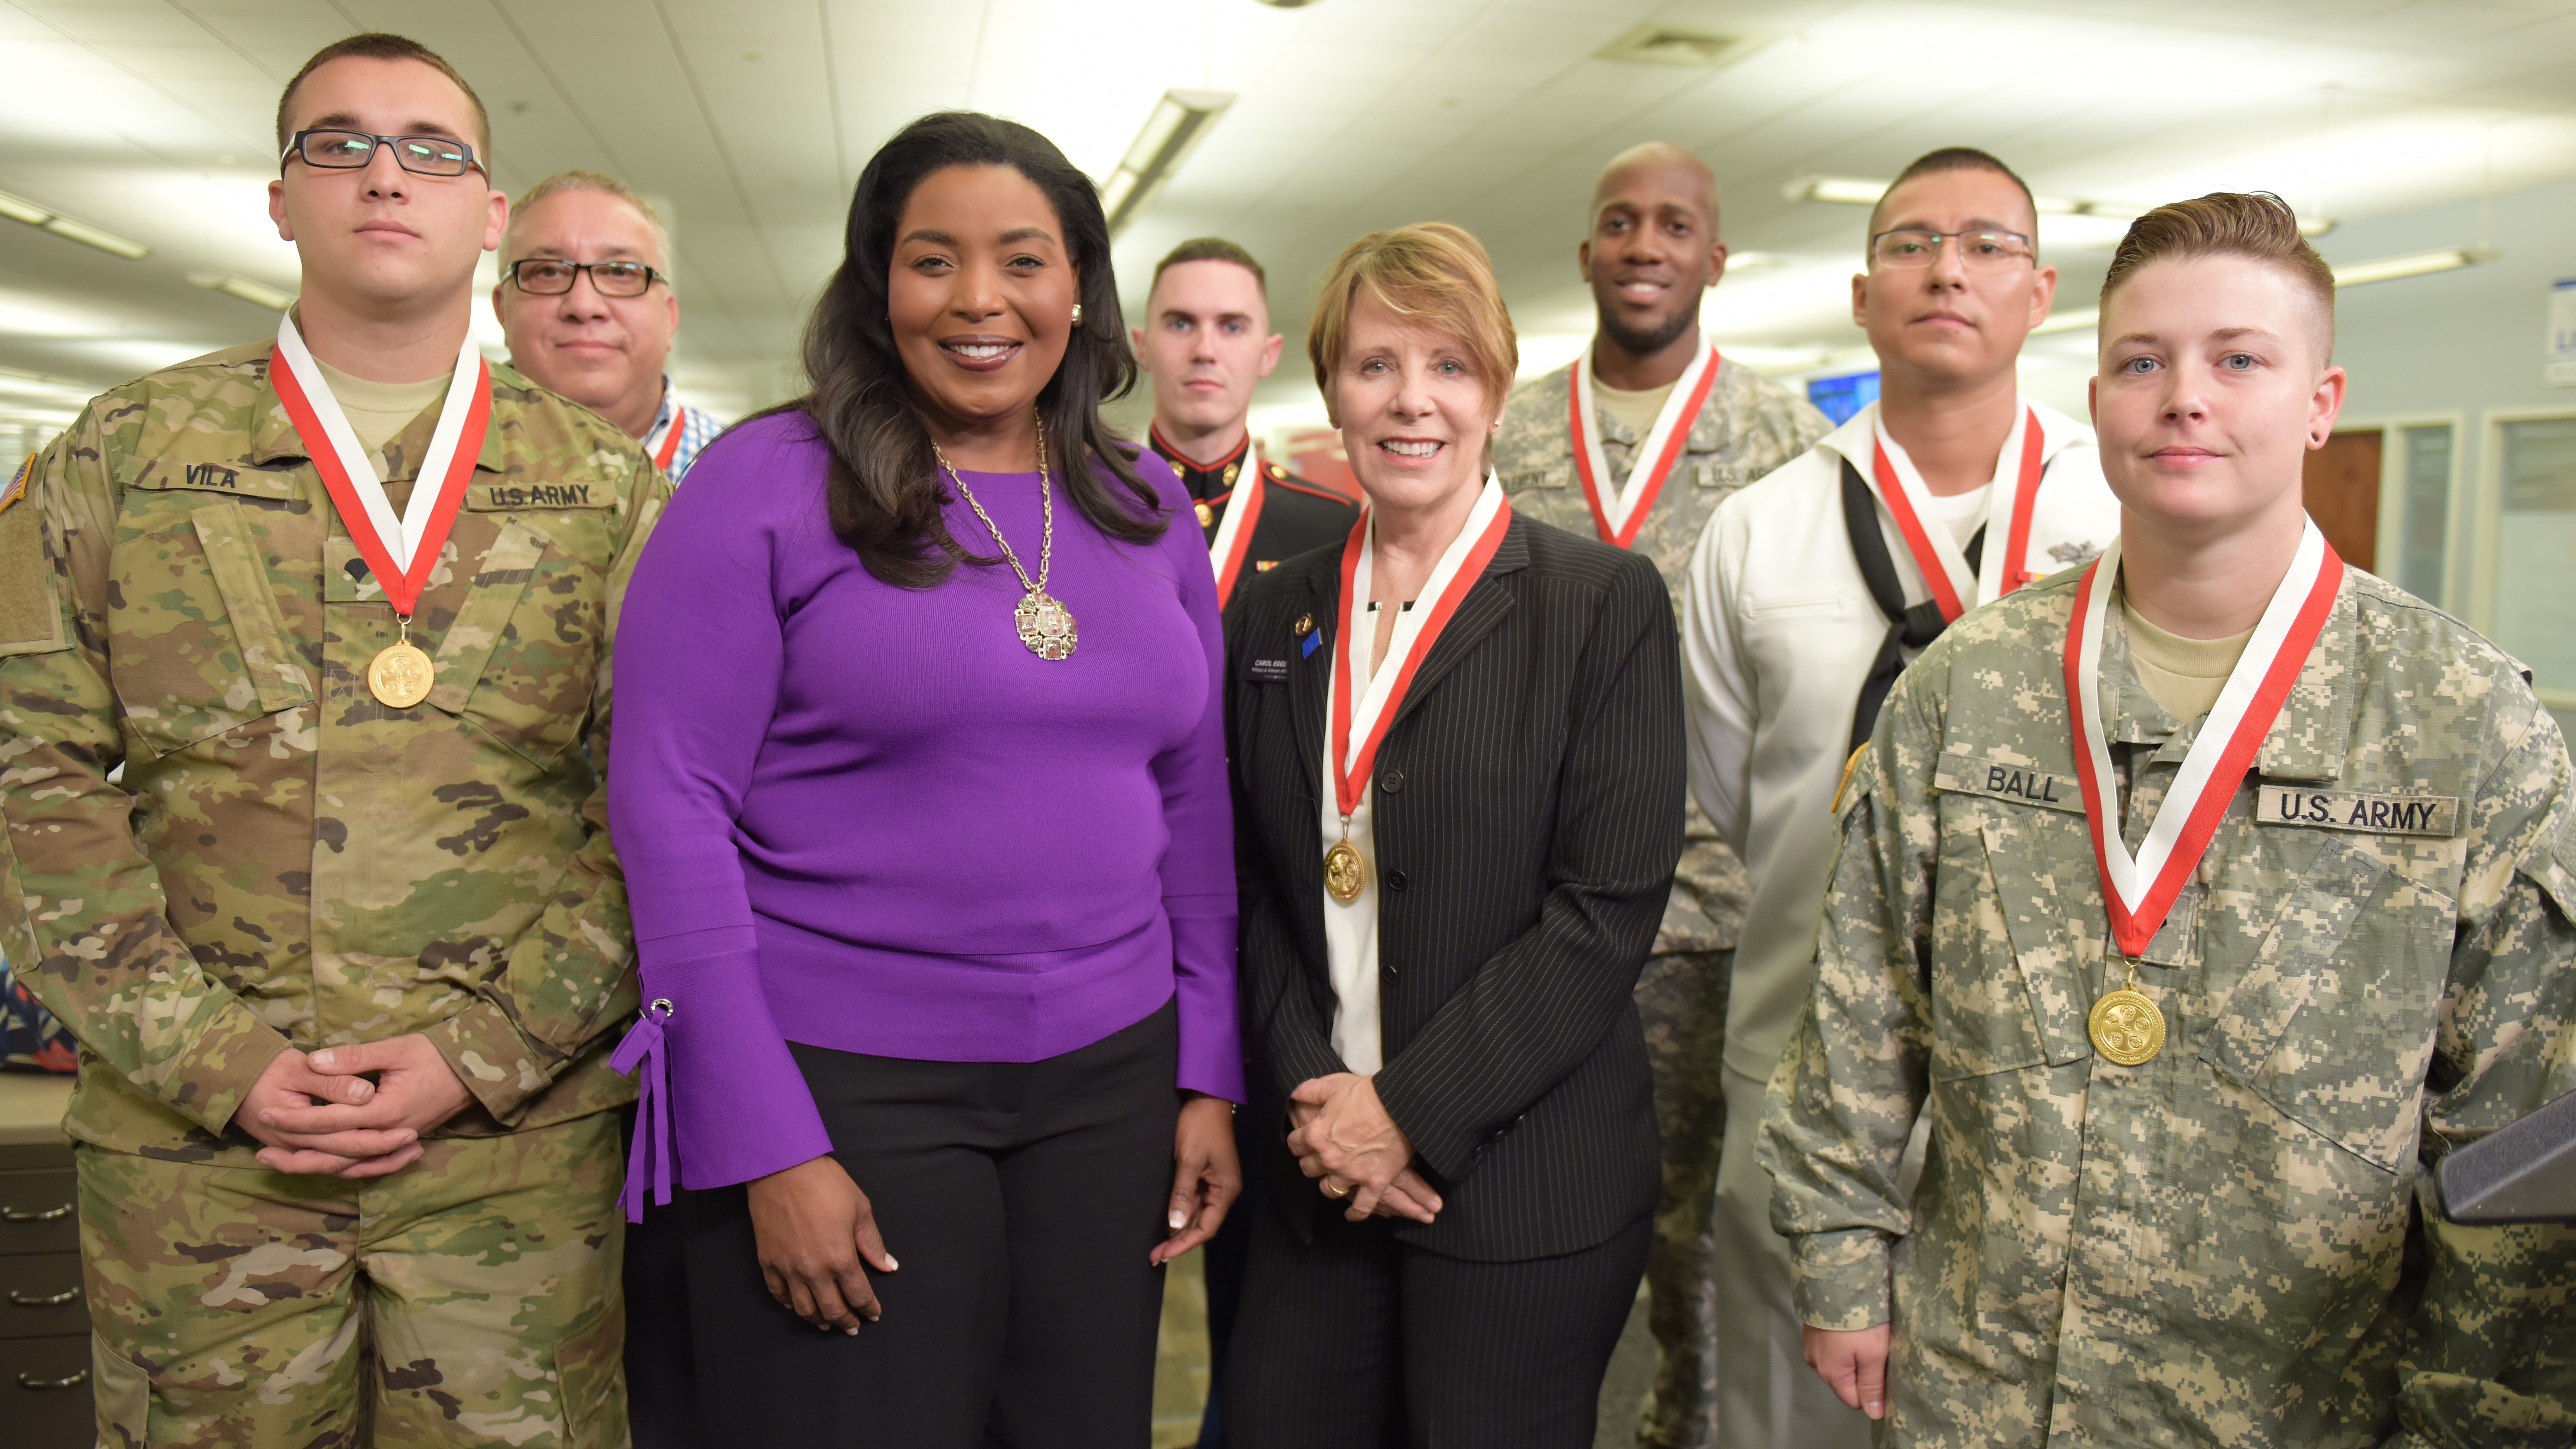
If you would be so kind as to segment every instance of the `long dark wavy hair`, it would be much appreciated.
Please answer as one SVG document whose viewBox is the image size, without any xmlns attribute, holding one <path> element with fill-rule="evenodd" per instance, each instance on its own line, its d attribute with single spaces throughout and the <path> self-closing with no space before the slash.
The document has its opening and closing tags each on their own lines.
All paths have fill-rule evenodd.
<svg viewBox="0 0 2576 1449">
<path fill-rule="evenodd" d="M 801 347 L 811 391 L 774 411 L 804 412 L 832 454 L 826 495 L 831 526 L 874 577 L 899 587 L 928 588 L 945 580 L 961 562 L 991 567 L 1001 559 L 969 552 L 950 535 L 941 511 L 950 499 L 888 322 L 888 277 L 901 215 L 913 192 L 933 173 L 952 166 L 1008 165 L 1034 184 L 1053 206 L 1077 274 L 1082 313 L 1057 372 L 1038 395 L 1055 485 L 1096 528 L 1116 539 L 1143 543 L 1159 537 L 1167 522 L 1159 498 L 1133 466 L 1137 450 L 1108 431 L 1099 406 L 1130 391 L 1138 375 L 1118 300 L 1107 224 L 1093 185 L 1046 137 L 1031 128 L 986 114 L 952 110 L 922 116 L 894 136 L 870 159 L 858 181 L 845 226 L 845 256 L 809 318 Z M 1131 497 L 1124 498 L 1093 469 L 1095 459 Z"/>
</svg>

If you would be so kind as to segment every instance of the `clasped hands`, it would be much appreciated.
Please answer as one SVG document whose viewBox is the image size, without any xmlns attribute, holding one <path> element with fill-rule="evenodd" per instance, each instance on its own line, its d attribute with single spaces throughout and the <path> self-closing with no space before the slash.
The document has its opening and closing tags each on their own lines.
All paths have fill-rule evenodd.
<svg viewBox="0 0 2576 1449">
<path fill-rule="evenodd" d="M 428 1037 L 416 1033 L 376 1042 L 326 1048 L 308 1054 L 290 1046 L 273 1058 L 238 1106 L 233 1122 L 263 1144 L 256 1160 L 273 1171 L 364 1179 L 396 1173 L 422 1156 L 421 1134 L 442 1124 L 472 1101 L 468 1091 Z"/>
<path fill-rule="evenodd" d="M 1413 1148 L 1384 1106 L 1371 1077 L 1344 1071 L 1308 1080 L 1291 1093 L 1288 1108 L 1292 1130 L 1287 1141 L 1306 1177 L 1318 1180 L 1319 1189 L 1344 1206 L 1347 1220 L 1358 1223 L 1372 1216 L 1398 1216 L 1428 1225 L 1444 1205 L 1442 1198 L 1412 1166 Z"/>
</svg>

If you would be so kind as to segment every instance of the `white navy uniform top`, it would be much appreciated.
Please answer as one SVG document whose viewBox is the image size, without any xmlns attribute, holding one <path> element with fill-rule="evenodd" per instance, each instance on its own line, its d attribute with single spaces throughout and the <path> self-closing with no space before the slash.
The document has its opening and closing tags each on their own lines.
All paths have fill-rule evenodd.
<svg viewBox="0 0 2576 1449">
<path fill-rule="evenodd" d="M 1723 501 L 1701 534 L 1686 574 L 1681 624 L 1693 794 L 1749 870 L 1751 894 L 1735 965 L 1725 1046 L 1728 1069 L 1767 1082 L 1806 1002 L 1835 835 L 1831 811 L 1859 694 L 1892 623 L 1873 600 L 1850 543 L 1841 496 L 1844 459 L 1871 482 L 1878 445 L 1926 508 L 1923 522 L 1954 549 L 1964 541 L 1925 492 L 1909 458 L 1881 431 L 1873 402 L 1804 454 Z M 2118 534 L 2120 511 L 2102 476 L 2092 428 L 2024 398 L 1984 495 L 1990 510 L 1972 607 L 2001 592 L 2009 520 L 2002 507 L 2021 466 L 2025 429 L 2034 417 L 2042 430 L 2042 471 L 2021 566 L 2037 579 L 2088 561 Z M 1883 499 L 1877 517 L 1909 607 L 1933 597 Z"/>
</svg>

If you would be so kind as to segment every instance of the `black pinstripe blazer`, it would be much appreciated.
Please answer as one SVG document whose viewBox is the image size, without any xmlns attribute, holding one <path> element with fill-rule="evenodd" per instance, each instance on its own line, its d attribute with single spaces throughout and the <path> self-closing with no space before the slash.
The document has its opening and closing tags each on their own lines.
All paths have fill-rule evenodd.
<svg viewBox="0 0 2576 1449">
<path fill-rule="evenodd" d="M 1470 1260 L 1517 1261 L 1593 1247 L 1653 1211 L 1660 1184 L 1648 1059 L 1631 994 L 1660 922 L 1684 836 L 1685 754 L 1677 637 L 1666 588 L 1649 560 L 1515 516 L 1498 551 L 1423 661 L 1374 762 L 1383 1065 L 1376 1087 L 1446 1204 L 1436 1223 L 1398 1229 L 1419 1247 Z M 1284 1123 L 1284 1096 L 1305 1080 L 1347 1069 L 1329 1044 L 1333 1009 L 1323 923 L 1322 763 L 1340 548 L 1306 553 L 1249 582 L 1228 614 L 1228 716 L 1237 812 L 1242 991 L 1258 1121 Z M 1282 1127 L 1268 1135 L 1271 1194 L 1302 1239 L 1327 1203 L 1295 1167 Z M 1309 618 L 1321 644 L 1307 652 L 1296 625 Z"/>
</svg>

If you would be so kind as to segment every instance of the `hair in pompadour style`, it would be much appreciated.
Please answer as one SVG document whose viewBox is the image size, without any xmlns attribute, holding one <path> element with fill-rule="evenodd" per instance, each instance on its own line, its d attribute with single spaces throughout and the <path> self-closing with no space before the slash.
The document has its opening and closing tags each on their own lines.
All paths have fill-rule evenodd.
<svg viewBox="0 0 2576 1449">
<path fill-rule="evenodd" d="M 1056 372 L 1037 397 L 1055 486 L 1101 532 L 1128 543 L 1158 539 L 1169 521 L 1162 503 L 1134 466 L 1137 450 L 1115 436 L 1100 416 L 1101 403 L 1127 394 L 1138 375 L 1118 300 L 1108 227 L 1093 183 L 1047 137 L 1024 125 L 973 111 L 926 114 L 903 128 L 870 158 L 857 183 L 845 225 L 845 255 L 808 319 L 801 349 L 811 391 L 765 414 L 801 412 L 831 452 L 825 499 L 831 527 L 874 577 L 902 588 L 928 588 L 945 580 L 960 563 L 997 567 L 1002 559 L 971 553 L 950 536 L 942 512 L 948 497 L 888 319 L 889 273 L 904 208 L 926 178 L 950 167 L 1008 166 L 1034 185 L 1053 206 L 1078 283 L 1081 314 Z"/>
<path fill-rule="evenodd" d="M 329 62 L 348 57 L 413 61 L 427 66 L 446 76 L 463 92 L 473 111 L 476 133 L 472 138 L 478 160 L 483 161 L 489 176 L 490 124 L 487 109 L 470 84 L 448 61 L 422 44 L 397 34 L 370 32 L 345 37 L 316 51 L 291 78 L 280 94 L 275 121 L 277 146 L 282 154 L 291 134 L 289 108 L 297 88 L 316 70 Z"/>
<path fill-rule="evenodd" d="M 2308 242 L 2290 205 L 2276 194 L 2220 192 L 2157 207 L 2136 219 L 2116 249 L 2098 296 L 2106 310 L 2113 294 L 2142 268 L 2155 261 L 2217 256 L 2245 257 L 2276 268 L 2292 278 L 2313 303 L 2322 343 L 2320 362 L 2332 359 L 2336 283 L 2331 268 Z"/>
<path fill-rule="evenodd" d="M 1308 353 L 1329 409 L 1334 408 L 1332 380 L 1347 347 L 1350 313 L 1363 287 L 1392 310 L 1458 338 L 1485 389 L 1489 403 L 1498 414 L 1519 367 L 1516 332 L 1484 248 L 1472 234 L 1450 223 L 1430 222 L 1370 233 L 1351 243 L 1332 264 L 1323 283 L 1309 328 Z"/>
<path fill-rule="evenodd" d="M 1165 271 L 1176 265 L 1201 261 L 1223 261 L 1251 272 L 1266 304 L 1266 270 L 1244 247 L 1227 239 L 1210 236 L 1186 240 L 1176 246 L 1158 262 L 1153 272 L 1152 283 L 1157 284 Z"/>
</svg>

